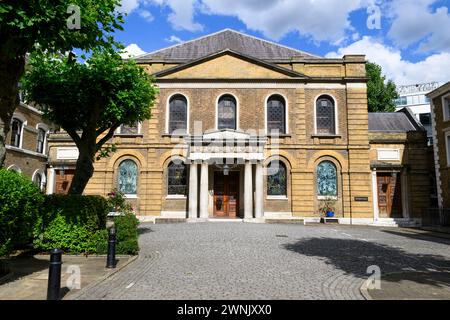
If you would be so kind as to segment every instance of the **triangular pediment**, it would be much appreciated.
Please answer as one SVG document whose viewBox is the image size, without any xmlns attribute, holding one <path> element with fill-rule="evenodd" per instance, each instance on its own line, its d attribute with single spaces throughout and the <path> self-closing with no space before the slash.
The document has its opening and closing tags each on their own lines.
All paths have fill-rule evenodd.
<svg viewBox="0 0 450 320">
<path fill-rule="evenodd" d="M 245 56 L 230 50 L 226 50 L 216 54 L 168 69 L 154 74 L 158 79 L 301 79 L 308 78 L 304 75 L 285 68 L 250 57 Z"/>
<path fill-rule="evenodd" d="M 203 140 L 220 141 L 224 141 L 243 140 L 248 140 L 250 139 L 250 135 L 246 133 L 238 131 L 232 130 L 219 130 L 221 131 L 208 132 L 203 135 Z"/>
</svg>

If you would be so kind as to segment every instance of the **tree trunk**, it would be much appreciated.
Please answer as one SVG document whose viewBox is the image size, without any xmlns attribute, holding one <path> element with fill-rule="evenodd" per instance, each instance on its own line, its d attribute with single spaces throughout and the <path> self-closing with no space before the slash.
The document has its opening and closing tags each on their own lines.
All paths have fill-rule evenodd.
<svg viewBox="0 0 450 320">
<path fill-rule="evenodd" d="M 18 82 L 24 73 L 25 67 L 25 56 L 14 58 L 12 58 L 0 51 L 0 130 L 0 167 L 3 167 L 6 155 L 6 150 L 5 146 L 7 142 L 6 137 L 10 130 L 11 121 L 14 111 L 19 104 L 19 99 L 18 97 L 19 93 Z"/>
<path fill-rule="evenodd" d="M 95 144 L 87 145 L 90 143 L 81 142 L 77 144 L 79 151 L 79 155 L 76 166 L 76 169 L 69 192 L 69 194 L 74 194 L 81 195 L 84 191 L 88 182 L 93 175 L 94 171 L 94 159 L 96 151 L 95 148 Z"/>
</svg>

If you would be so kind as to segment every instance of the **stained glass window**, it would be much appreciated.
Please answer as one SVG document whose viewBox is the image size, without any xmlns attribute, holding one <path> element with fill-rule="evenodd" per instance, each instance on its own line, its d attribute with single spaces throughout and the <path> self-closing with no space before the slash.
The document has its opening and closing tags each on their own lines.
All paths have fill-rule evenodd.
<svg viewBox="0 0 450 320">
<path fill-rule="evenodd" d="M 218 130 L 225 129 L 229 129 L 236 130 L 236 100 L 231 96 L 227 95 L 219 98 L 218 113 Z"/>
<path fill-rule="evenodd" d="M 267 179 L 267 191 L 269 196 L 287 196 L 287 173 L 286 166 L 282 162 L 278 161 L 272 161 L 268 166 L 267 170 L 268 174 Z"/>
<path fill-rule="evenodd" d="M 138 170 L 138 166 L 134 161 L 130 160 L 125 160 L 119 165 L 118 182 L 118 190 L 124 194 L 133 195 L 137 194 Z"/>
<path fill-rule="evenodd" d="M 317 192 L 318 196 L 337 196 L 338 192 L 337 191 L 337 170 L 335 165 L 330 161 L 323 161 L 318 165 L 317 170 Z"/>
<path fill-rule="evenodd" d="M 322 96 L 317 100 L 316 109 L 316 116 L 317 134 L 330 134 L 335 135 L 335 107 L 333 101 L 330 97 L 326 96 Z"/>
<path fill-rule="evenodd" d="M 187 187 L 187 172 L 186 167 L 184 163 L 177 163 L 171 162 L 168 167 L 168 195 L 186 195 Z"/>
<path fill-rule="evenodd" d="M 23 123 L 19 120 L 14 118 L 11 127 L 11 145 L 15 147 L 20 147 L 20 142 L 21 138 L 22 130 Z"/>
<path fill-rule="evenodd" d="M 187 100 L 184 96 L 180 95 L 176 95 L 170 99 L 169 108 L 169 133 L 172 134 L 177 130 L 185 133 L 187 129 Z"/>
<path fill-rule="evenodd" d="M 286 133 L 285 114 L 285 100 L 280 96 L 277 95 L 270 97 L 267 103 L 267 124 L 268 134 L 275 130 L 282 134 Z"/>
</svg>

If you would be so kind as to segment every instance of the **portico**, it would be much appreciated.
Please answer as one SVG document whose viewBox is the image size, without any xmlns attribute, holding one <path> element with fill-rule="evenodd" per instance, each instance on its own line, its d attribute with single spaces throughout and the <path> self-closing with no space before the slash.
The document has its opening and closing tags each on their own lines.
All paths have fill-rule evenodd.
<svg viewBox="0 0 450 320">
<path fill-rule="evenodd" d="M 192 137 L 188 140 L 189 148 L 188 154 L 189 168 L 189 193 L 188 197 L 189 205 L 188 217 L 192 220 L 214 218 L 224 218 L 228 219 L 241 218 L 248 220 L 263 217 L 264 197 L 263 171 L 264 149 L 266 138 L 232 130 L 223 130 Z"/>
</svg>

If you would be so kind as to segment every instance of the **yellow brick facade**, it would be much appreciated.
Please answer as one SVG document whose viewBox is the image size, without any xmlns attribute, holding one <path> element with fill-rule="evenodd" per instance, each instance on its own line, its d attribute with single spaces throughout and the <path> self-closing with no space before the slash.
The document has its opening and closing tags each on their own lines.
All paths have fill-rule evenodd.
<svg viewBox="0 0 450 320">
<path fill-rule="evenodd" d="M 95 172 L 84 193 L 107 195 L 117 184 L 119 163 L 129 158 L 137 164 L 139 170 L 137 196 L 130 198 L 139 216 L 160 217 L 170 213 L 178 213 L 182 216 L 190 218 L 190 196 L 176 198 L 168 196 L 168 166 L 175 155 L 189 165 L 190 151 L 188 140 L 194 133 L 195 127 L 200 125 L 202 133 L 217 131 L 217 101 L 224 94 L 233 96 L 237 102 L 237 132 L 253 131 L 266 133 L 266 101 L 273 94 L 282 96 L 286 103 L 287 133 L 280 136 L 278 146 L 269 135 L 263 151 L 262 165 L 266 167 L 274 157 L 278 157 L 287 168 L 287 183 L 286 198 L 267 197 L 267 177 L 263 182 L 263 216 L 286 218 L 303 218 L 318 219 L 320 202 L 317 192 L 317 166 L 323 161 L 330 161 L 337 167 L 337 185 L 338 193 L 335 206 L 335 214 L 346 223 L 371 223 L 374 217 L 373 190 L 371 164 L 374 146 L 369 143 L 366 78 L 364 56 L 347 56 L 342 59 L 293 59 L 289 62 L 267 63 L 231 52 L 225 52 L 207 59 L 185 64 L 146 61 L 140 63 L 149 73 L 155 75 L 160 94 L 152 111 L 152 118 L 141 124 L 139 134 L 133 136 L 117 135 L 109 142 L 117 145 L 118 149 L 110 158 L 102 159 L 95 164 Z M 175 139 L 167 131 L 169 99 L 176 94 L 182 94 L 188 101 L 188 136 Z M 321 136 L 316 133 L 315 107 L 317 98 L 322 95 L 332 96 L 335 106 L 337 131 L 335 135 Z M 244 216 L 245 165 L 234 167 L 240 174 L 240 189 L 238 216 Z M 214 190 L 214 164 L 208 167 L 208 216 L 213 217 L 212 194 Z M 54 150 L 62 146 L 61 141 L 51 144 L 50 155 L 55 161 Z M 252 169 L 253 189 L 257 181 L 254 164 Z M 253 204 L 257 194 L 254 189 Z M 195 200 L 201 202 L 202 194 Z M 201 166 L 198 170 L 199 178 Z"/>
</svg>

